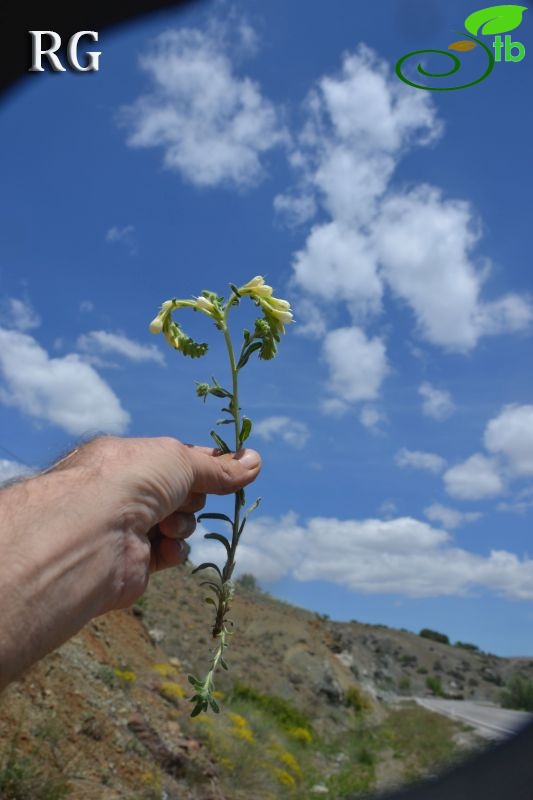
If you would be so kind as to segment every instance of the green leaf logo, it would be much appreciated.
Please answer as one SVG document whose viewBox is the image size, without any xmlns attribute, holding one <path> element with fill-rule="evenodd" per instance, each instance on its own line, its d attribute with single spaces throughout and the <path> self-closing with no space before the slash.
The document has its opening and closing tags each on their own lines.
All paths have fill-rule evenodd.
<svg viewBox="0 0 533 800">
<path fill-rule="evenodd" d="M 507 32 L 515 29 L 521 24 L 523 11 L 527 10 L 527 7 L 515 5 L 498 5 L 479 10 L 468 16 L 465 22 L 465 26 L 468 31 L 475 36 L 479 33 L 487 35 L 493 35 Z"/>
</svg>

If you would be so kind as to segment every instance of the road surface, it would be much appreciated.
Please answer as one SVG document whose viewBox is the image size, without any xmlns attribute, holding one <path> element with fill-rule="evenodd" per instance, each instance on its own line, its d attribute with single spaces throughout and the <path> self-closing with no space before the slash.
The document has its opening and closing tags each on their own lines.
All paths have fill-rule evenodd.
<svg viewBox="0 0 533 800">
<path fill-rule="evenodd" d="M 488 739 L 504 739 L 516 733 L 523 727 L 533 720 L 533 714 L 525 712 L 506 709 L 488 704 L 471 701 L 448 700 L 433 698 L 414 698 L 418 704 L 432 711 L 443 714 L 451 718 L 459 720 L 473 726 L 479 734 Z"/>
</svg>

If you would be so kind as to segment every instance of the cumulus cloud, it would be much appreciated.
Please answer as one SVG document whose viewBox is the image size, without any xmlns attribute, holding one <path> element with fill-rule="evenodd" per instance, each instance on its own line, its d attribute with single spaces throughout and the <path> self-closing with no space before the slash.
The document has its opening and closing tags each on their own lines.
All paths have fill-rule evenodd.
<svg viewBox="0 0 533 800">
<path fill-rule="evenodd" d="M 424 514 L 430 521 L 440 523 L 447 529 L 451 530 L 459 527 L 466 523 L 477 521 L 483 515 L 479 512 L 463 512 L 438 503 L 433 503 L 424 510 Z"/>
<path fill-rule="evenodd" d="M 422 92 L 407 91 L 390 70 L 369 48 L 361 46 L 353 53 L 345 55 L 339 73 L 322 77 L 306 100 L 306 119 L 289 158 L 295 174 L 294 186 L 274 201 L 278 211 L 284 210 L 304 224 L 312 223 L 313 201 L 317 211 L 325 212 L 326 218 L 308 229 L 305 242 L 293 255 L 293 284 L 324 303 L 345 304 L 356 325 L 384 312 L 382 297 L 387 288 L 395 302 L 410 309 L 418 337 L 445 350 L 466 353 L 472 350 L 482 336 L 527 330 L 533 319 L 531 298 L 511 293 L 487 302 L 481 294 L 490 272 L 490 263 L 476 256 L 482 230 L 473 208 L 466 201 L 446 198 L 438 188 L 424 184 L 393 192 L 390 178 L 409 147 L 431 145 L 443 132 L 432 99 Z"/>
<path fill-rule="evenodd" d="M 17 408 L 22 412 L 36 419 L 53 423 L 71 434 L 82 435 L 91 432 L 102 432 L 120 434 L 125 433 L 130 420 L 129 415 L 122 407 L 119 400 L 108 385 L 91 366 L 83 362 L 78 355 L 70 354 L 60 358 L 51 358 L 35 339 L 24 333 L 0 328 L 0 373 L 3 379 L 3 385 L 0 389 L 0 402 Z"/>
<path fill-rule="evenodd" d="M 330 331 L 325 337 L 323 347 L 323 355 L 329 371 L 328 391 L 333 395 L 328 410 L 348 408 L 351 403 L 376 399 L 382 383 L 389 369 L 387 361 L 385 344 L 380 337 L 369 339 L 359 327 L 347 327 Z"/>
<path fill-rule="evenodd" d="M 27 331 L 39 327 L 41 323 L 41 319 L 29 301 L 16 298 L 8 298 L 7 303 L 7 311 L 4 323 L 7 327 L 22 331 Z"/>
<path fill-rule="evenodd" d="M 155 39 L 149 51 L 140 60 L 141 67 L 150 79 L 153 88 L 129 106 L 121 109 L 120 119 L 130 132 L 127 141 L 131 147 L 157 147 L 162 149 L 165 167 L 178 172 L 192 184 L 204 187 L 226 184 L 241 188 L 256 184 L 264 176 L 263 155 L 276 146 L 286 141 L 286 135 L 274 105 L 264 97 L 258 84 L 249 78 L 237 76 L 229 54 L 233 51 L 235 42 L 228 42 L 227 30 L 213 23 L 205 30 L 186 28 L 167 31 Z M 249 50 L 251 27 L 242 24 L 233 27 L 238 44 Z"/>
<path fill-rule="evenodd" d="M 280 441 L 297 448 L 302 448 L 306 443 L 310 435 L 308 427 L 305 423 L 292 419 L 286 416 L 272 416 L 255 423 L 253 430 L 254 434 L 267 441 L 273 440 Z"/>
<path fill-rule="evenodd" d="M 401 517 L 390 519 L 341 520 L 334 518 L 315 517 L 301 523 L 293 512 L 279 519 L 260 518 L 248 523 L 246 535 L 239 547 L 238 572 L 251 572 L 263 581 L 275 581 L 288 576 L 300 581 L 327 581 L 361 593 L 395 593 L 410 597 L 451 596 L 465 596 L 478 588 L 514 599 L 533 599 L 533 560 L 519 558 L 510 552 L 493 550 L 487 555 L 480 555 L 454 546 L 448 533 L 411 517 Z M 212 559 L 217 550 L 208 543 L 197 538 L 193 545 L 192 559 L 196 562 Z"/>
<path fill-rule="evenodd" d="M 166 364 L 163 354 L 155 345 L 144 345 L 130 339 L 123 334 L 110 332 L 102 330 L 97 330 L 81 335 L 77 341 L 77 347 L 87 355 L 99 357 L 99 354 L 115 354 L 120 355 L 134 362 L 154 362 L 162 365 Z"/>
<path fill-rule="evenodd" d="M 382 432 L 380 425 L 386 422 L 386 418 L 385 414 L 374 406 L 370 405 L 364 405 L 360 412 L 359 418 L 362 425 L 373 433 L 378 433 Z"/>
<path fill-rule="evenodd" d="M 504 458 L 509 469 L 514 476 L 533 476 L 533 405 L 510 404 L 504 407 L 500 414 L 488 422 L 484 435 L 484 442 L 488 451 Z"/>
<path fill-rule="evenodd" d="M 424 414 L 438 421 L 442 421 L 449 417 L 455 409 L 453 401 L 449 392 L 437 389 L 427 382 L 421 384 L 418 390 L 423 399 L 422 408 Z"/>
<path fill-rule="evenodd" d="M 0 459 L 0 487 L 13 479 L 30 475 L 33 470 L 26 466 L 16 461 L 3 459 Z"/>
<path fill-rule="evenodd" d="M 436 473 L 440 472 L 446 467 L 446 462 L 444 458 L 436 454 L 428 452 L 410 450 L 406 448 L 401 448 L 397 453 L 395 457 L 395 463 L 401 467 L 410 467 Z"/>
<path fill-rule="evenodd" d="M 498 464 L 496 460 L 478 453 L 473 455 L 462 463 L 448 469 L 443 476 L 446 490 L 452 497 L 465 500 L 479 500 L 500 494 L 504 488 L 504 484 L 498 468 Z"/>
<path fill-rule="evenodd" d="M 94 304 L 92 301 L 88 300 L 83 300 L 80 304 L 80 312 L 85 313 L 90 313 L 94 311 Z"/>
</svg>

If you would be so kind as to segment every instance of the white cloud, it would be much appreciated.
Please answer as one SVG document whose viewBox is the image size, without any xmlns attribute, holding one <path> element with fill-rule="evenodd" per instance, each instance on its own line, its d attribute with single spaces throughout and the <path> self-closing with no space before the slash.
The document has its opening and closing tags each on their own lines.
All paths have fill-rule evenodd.
<svg viewBox="0 0 533 800">
<path fill-rule="evenodd" d="M 375 258 L 368 239 L 349 226 L 335 221 L 312 228 L 307 240 L 304 249 L 296 253 L 293 266 L 295 284 L 309 293 L 319 298 L 337 303 L 344 301 L 348 303 L 355 317 L 378 311 L 381 307 L 382 283 L 377 274 Z"/>
<path fill-rule="evenodd" d="M 473 349 L 483 335 L 522 331 L 529 327 L 533 319 L 532 299 L 510 293 L 491 301 L 484 301 L 481 290 L 488 277 L 490 264 L 475 258 L 475 249 L 481 237 L 481 226 L 468 202 L 445 198 L 440 190 L 427 184 L 394 193 L 389 184 L 402 155 L 413 145 L 426 145 L 438 139 L 442 130 L 432 99 L 423 92 L 406 91 L 386 64 L 363 45 L 356 52 L 345 56 L 339 74 L 322 77 L 306 101 L 306 120 L 290 159 L 295 175 L 295 186 L 275 201 L 278 210 L 286 209 L 302 221 L 310 221 L 314 199 L 317 210 L 326 211 L 326 219 L 310 228 L 305 243 L 293 256 L 293 283 L 300 289 L 333 305 L 345 304 L 357 325 L 365 315 L 383 313 L 382 296 L 387 287 L 396 302 L 408 306 L 420 338 L 447 350 L 465 353 Z"/>
<path fill-rule="evenodd" d="M 89 313 L 93 311 L 94 311 L 94 304 L 92 301 L 88 300 L 83 300 L 80 304 L 80 312 L 85 313 Z"/>
<path fill-rule="evenodd" d="M 526 405 L 512 404 L 504 407 L 500 414 L 488 422 L 484 435 L 484 442 L 486 447 L 491 453 L 504 457 L 512 473 L 517 476 L 533 476 L 533 405 Z"/>
<path fill-rule="evenodd" d="M 122 334 L 100 330 L 90 332 L 79 337 L 77 341 L 77 347 L 85 353 L 97 356 L 101 353 L 112 353 L 120 355 L 134 362 L 142 362 L 151 361 L 165 366 L 165 359 L 160 350 L 154 345 L 144 345 L 134 341 Z"/>
<path fill-rule="evenodd" d="M 445 459 L 438 455 L 433 453 L 420 451 L 413 451 L 406 448 L 401 448 L 397 453 L 395 457 L 395 463 L 401 467 L 411 467 L 435 473 L 441 472 L 446 465 Z"/>
<path fill-rule="evenodd" d="M 263 177 L 262 155 L 287 139 L 273 104 L 263 97 L 259 85 L 247 77 L 238 77 L 228 54 L 234 50 L 234 43 L 228 43 L 227 30 L 212 23 L 206 31 L 190 28 L 166 31 L 154 41 L 149 52 L 140 59 L 141 67 L 151 78 L 152 90 L 121 110 L 121 119 L 129 131 L 128 144 L 133 147 L 158 147 L 163 149 L 165 167 L 176 171 L 193 184 L 206 187 L 224 184 L 245 187 L 255 184 Z M 249 50 L 251 28 L 242 25 L 234 27 L 238 45 Z"/>
<path fill-rule="evenodd" d="M 378 396 L 381 385 L 388 371 L 385 345 L 379 337 L 369 339 L 359 327 L 350 327 L 333 330 L 324 337 L 323 354 L 329 370 L 328 392 L 334 396 L 330 399 L 338 411 L 340 402 L 347 408 L 349 404 L 367 400 L 373 400 Z"/>
<path fill-rule="evenodd" d="M 84 363 L 79 356 L 72 354 L 59 358 L 53 358 L 29 335 L 0 328 L 0 369 L 4 382 L 0 392 L 0 402 L 16 407 L 22 412 L 34 418 L 47 421 L 57 425 L 69 433 L 79 435 L 91 432 L 124 433 L 130 421 L 129 415 L 122 407 L 119 400 L 111 389 L 92 367 Z"/>
<path fill-rule="evenodd" d="M 361 593 L 397 593 L 408 597 L 463 596 L 476 589 L 488 590 L 513 599 L 533 599 L 533 560 L 517 558 L 514 554 L 504 551 L 492 551 L 486 556 L 452 546 L 449 534 L 414 518 L 347 520 L 315 517 L 301 524 L 295 514 L 290 513 L 279 519 L 259 518 L 249 522 L 239 549 L 237 572 L 253 572 L 260 580 L 273 581 L 286 577 L 302 581 L 327 581 Z M 197 538 L 193 545 L 192 558 L 196 562 L 213 559 L 220 550 Z"/>
<path fill-rule="evenodd" d="M 310 435 L 309 430 L 306 424 L 297 420 L 294 420 L 286 416 L 272 416 L 255 423 L 253 429 L 254 434 L 267 441 L 274 440 L 280 440 L 289 445 L 298 448 L 302 448 L 306 443 Z"/>
<path fill-rule="evenodd" d="M 442 421 L 449 417 L 454 412 L 455 408 L 453 401 L 449 392 L 437 389 L 427 382 L 423 382 L 420 386 L 418 390 L 423 399 L 422 408 L 424 414 L 438 421 Z"/>
<path fill-rule="evenodd" d="M 369 405 L 365 405 L 361 410 L 359 417 L 361 424 L 373 433 L 381 433 L 382 431 L 379 425 L 386 422 L 386 418 L 385 414 L 374 406 Z"/>
<path fill-rule="evenodd" d="M 322 339 L 326 331 L 326 322 L 322 310 L 313 302 L 307 298 L 297 300 L 294 306 L 294 310 L 297 324 L 294 329 L 294 334 L 313 339 Z"/>
<path fill-rule="evenodd" d="M 38 327 L 42 324 L 40 317 L 31 305 L 29 301 L 23 300 L 16 298 L 9 298 L 7 301 L 7 312 L 4 324 L 9 327 L 21 331 L 27 331 Z"/>
<path fill-rule="evenodd" d="M 504 488 L 504 483 L 499 473 L 497 461 L 480 454 L 475 454 L 463 462 L 449 469 L 443 476 L 446 490 L 453 497 L 466 500 L 477 500 L 494 496 L 501 493 Z"/>
<path fill-rule="evenodd" d="M 28 476 L 32 473 L 31 469 L 24 465 L 12 460 L 0 459 L 0 486 L 15 478 Z"/>
<path fill-rule="evenodd" d="M 106 241 L 113 243 L 121 243 L 127 247 L 132 255 L 137 254 L 137 249 L 135 233 L 135 227 L 132 225 L 127 225 L 123 227 L 114 226 L 109 229 L 106 234 Z"/>
<path fill-rule="evenodd" d="M 479 512 L 463 512 L 443 505 L 438 503 L 434 503 L 423 510 L 425 515 L 431 522 L 439 522 L 447 529 L 455 529 L 466 523 L 475 521 L 481 518 L 482 514 Z"/>
</svg>

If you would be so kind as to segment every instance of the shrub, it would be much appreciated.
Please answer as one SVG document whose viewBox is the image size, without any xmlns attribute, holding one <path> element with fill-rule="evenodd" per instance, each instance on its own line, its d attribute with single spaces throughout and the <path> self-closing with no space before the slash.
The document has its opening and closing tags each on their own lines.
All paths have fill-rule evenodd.
<svg viewBox="0 0 533 800">
<path fill-rule="evenodd" d="M 349 687 L 346 691 L 344 698 L 345 705 L 350 708 L 356 713 L 365 713 L 371 710 L 372 706 L 371 702 L 367 695 L 357 686 L 355 685 Z"/>
<path fill-rule="evenodd" d="M 450 644 L 449 637 L 444 634 L 438 632 L 430 629 L 424 628 L 419 632 L 419 636 L 434 641 L 445 644 Z"/>
<path fill-rule="evenodd" d="M 244 573 L 236 580 L 236 584 L 239 589 L 255 593 L 261 591 L 256 578 L 252 573 Z"/>
<path fill-rule="evenodd" d="M 280 726 L 287 730 L 295 728 L 303 728 L 312 733 L 311 725 L 306 714 L 298 709 L 285 699 L 272 695 L 263 694 L 251 687 L 236 681 L 233 687 L 231 694 L 231 700 L 241 700 L 249 702 L 267 713 L 277 721 Z"/>
<path fill-rule="evenodd" d="M 435 696 L 440 697 L 446 697 L 446 693 L 445 693 L 439 678 L 435 676 L 428 676 L 426 679 L 426 686 Z"/>
<path fill-rule="evenodd" d="M 410 691 L 411 687 L 411 683 L 409 677 L 405 676 L 400 679 L 400 680 L 398 684 L 398 687 L 401 692 L 406 692 Z"/>
<path fill-rule="evenodd" d="M 479 653 L 479 648 L 477 645 L 469 643 L 458 641 L 457 641 L 454 646 L 463 649 L 467 650 L 471 652 Z"/>
<path fill-rule="evenodd" d="M 510 680 L 506 689 L 501 695 L 501 705 L 505 708 L 528 711 L 533 713 L 533 683 L 528 679 L 520 675 L 514 675 Z"/>
</svg>

